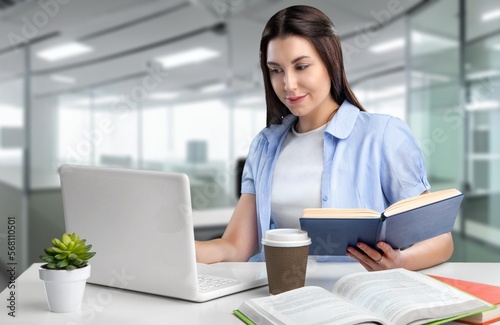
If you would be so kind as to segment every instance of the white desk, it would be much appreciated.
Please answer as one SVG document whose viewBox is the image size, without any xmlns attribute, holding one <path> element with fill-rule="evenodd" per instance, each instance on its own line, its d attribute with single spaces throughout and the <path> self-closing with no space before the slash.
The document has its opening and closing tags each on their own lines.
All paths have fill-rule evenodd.
<svg viewBox="0 0 500 325">
<path fill-rule="evenodd" d="M 16 318 L 8 317 L 6 308 L 8 293 L 7 289 L 0 293 L 1 308 L 0 317 L 0 324 L 48 324 L 52 325 L 115 324 L 230 324 L 240 325 L 244 324 L 232 314 L 232 310 L 237 308 L 244 300 L 268 295 L 268 287 L 263 287 L 213 300 L 205 303 L 194 303 L 157 296 L 87 284 L 82 311 L 74 313 L 60 314 L 49 312 L 46 303 L 43 285 L 42 281 L 38 279 L 38 268 L 40 264 L 34 264 L 17 279 Z M 422 271 L 424 273 L 452 277 L 498 285 L 500 285 L 500 263 L 448 263 Z M 335 281 L 342 276 L 352 272 L 364 270 L 358 263 L 320 263 L 310 260 L 308 265 L 306 285 L 319 285 L 331 290 Z"/>
</svg>

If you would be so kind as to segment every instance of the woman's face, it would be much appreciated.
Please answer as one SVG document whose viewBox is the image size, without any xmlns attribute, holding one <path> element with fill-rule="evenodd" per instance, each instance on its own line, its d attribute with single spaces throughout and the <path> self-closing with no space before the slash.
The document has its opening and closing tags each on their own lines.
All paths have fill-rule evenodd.
<svg viewBox="0 0 500 325">
<path fill-rule="evenodd" d="M 284 38 L 275 38 L 269 42 L 267 52 L 267 64 L 273 89 L 281 101 L 287 106 L 291 113 L 297 116 L 302 120 L 309 120 L 315 128 L 324 124 L 327 118 L 337 106 L 330 93 L 331 81 L 326 68 L 313 45 L 307 39 L 297 36 L 288 36 Z"/>
</svg>

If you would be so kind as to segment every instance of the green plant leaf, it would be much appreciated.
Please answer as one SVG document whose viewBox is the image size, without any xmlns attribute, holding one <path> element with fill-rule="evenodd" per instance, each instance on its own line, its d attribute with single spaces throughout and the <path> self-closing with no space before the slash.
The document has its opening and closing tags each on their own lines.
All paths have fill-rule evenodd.
<svg viewBox="0 0 500 325">
<path fill-rule="evenodd" d="M 72 241 L 75 241 L 73 242 L 78 243 L 80 241 L 80 237 L 75 233 L 73 233 L 69 235 Z"/>
<path fill-rule="evenodd" d="M 44 250 L 47 255 L 49 255 L 54 256 L 58 254 L 58 252 L 54 251 L 54 247 L 48 247 L 50 248 L 45 248 Z"/>
<path fill-rule="evenodd" d="M 44 261 L 48 263 L 54 263 L 58 261 L 54 258 L 56 257 L 50 256 L 45 256 L 41 255 L 40 258 Z"/>
<path fill-rule="evenodd" d="M 70 244 L 72 240 L 71 240 L 70 236 L 66 233 L 65 232 L 62 236 L 62 242 L 68 247 L 69 247 L 68 245 Z"/>
<path fill-rule="evenodd" d="M 84 261 L 82 259 L 76 258 L 78 259 L 73 260 L 71 263 L 76 266 L 77 266 L 81 265 Z"/>
<path fill-rule="evenodd" d="M 87 252 L 89 253 L 79 254 L 78 256 L 80 259 L 87 260 L 91 258 L 95 255 L 95 252 Z"/>
<path fill-rule="evenodd" d="M 53 249 L 51 250 L 57 254 L 62 253 L 63 253 L 63 250 L 59 248 L 55 247 L 50 248 Z"/>
<path fill-rule="evenodd" d="M 54 257 L 58 260 L 62 260 L 67 259 L 65 258 L 69 255 L 65 253 L 60 253 L 62 254 L 58 254 Z"/>
<path fill-rule="evenodd" d="M 54 263 L 48 263 L 47 266 L 47 268 L 52 269 L 58 268 L 56 267 L 58 266 Z"/>
<path fill-rule="evenodd" d="M 72 253 L 68 255 L 68 259 L 70 260 L 74 260 L 77 259 L 77 255 L 73 253 Z"/>
<path fill-rule="evenodd" d="M 54 246 L 59 248 L 63 250 L 67 250 L 67 246 L 57 238 L 54 238 L 52 241 L 52 243 Z"/>
<path fill-rule="evenodd" d="M 57 262 L 57 267 L 60 268 L 66 268 L 64 267 L 68 266 L 69 262 L 68 264 L 68 260 L 64 259 L 66 260 L 63 260 L 58 263 Z"/>
<path fill-rule="evenodd" d="M 84 245 L 80 246 L 79 246 L 73 250 L 73 253 L 77 254 L 77 255 L 88 252 L 92 246 L 93 245 L 82 246 Z"/>
<path fill-rule="evenodd" d="M 66 270 L 70 270 L 68 271 L 76 269 L 76 267 L 72 265 L 68 265 L 67 267 L 66 265 Z"/>
</svg>

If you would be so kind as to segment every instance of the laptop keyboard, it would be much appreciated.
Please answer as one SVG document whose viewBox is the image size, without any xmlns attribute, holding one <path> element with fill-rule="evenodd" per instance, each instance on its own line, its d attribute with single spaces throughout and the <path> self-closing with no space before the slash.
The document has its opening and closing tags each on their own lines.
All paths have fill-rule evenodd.
<svg viewBox="0 0 500 325">
<path fill-rule="evenodd" d="M 199 274 L 198 277 L 198 286 L 201 291 L 213 289 L 221 286 L 235 282 L 237 282 L 237 280 L 229 278 L 226 278 L 209 275 L 203 274 Z"/>
</svg>

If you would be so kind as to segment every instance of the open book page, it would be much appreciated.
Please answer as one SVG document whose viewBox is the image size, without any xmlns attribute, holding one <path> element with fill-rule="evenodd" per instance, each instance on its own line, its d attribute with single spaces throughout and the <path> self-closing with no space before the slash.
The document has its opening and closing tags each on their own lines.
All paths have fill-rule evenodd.
<svg viewBox="0 0 500 325">
<path fill-rule="evenodd" d="M 455 189 L 448 189 L 424 194 L 408 198 L 397 202 L 388 207 L 384 212 L 384 216 L 391 216 L 406 211 L 423 206 L 446 199 L 452 197 L 462 194 L 461 192 Z"/>
<path fill-rule="evenodd" d="M 380 218 L 381 213 L 374 210 L 368 209 L 349 209 L 327 208 L 309 208 L 303 210 L 303 218 Z"/>
<path fill-rule="evenodd" d="M 370 312 L 350 304 L 341 298 L 334 295 L 330 292 L 320 287 L 311 286 L 307 286 L 302 288 L 293 290 L 274 296 L 252 299 L 244 302 L 238 310 L 253 321 L 256 324 L 284 324 L 291 325 L 295 324 L 299 325 L 316 324 L 385 324 L 375 316 L 370 315 Z"/>
<path fill-rule="evenodd" d="M 423 274 L 401 269 L 374 272 L 358 273 L 345 276 L 336 283 L 333 291 L 355 304 L 363 307 L 382 317 L 390 324 L 424 324 L 432 321 L 492 308 L 489 304 L 429 277 Z"/>
<path fill-rule="evenodd" d="M 461 192 L 455 189 L 447 189 L 416 196 L 404 199 L 395 203 L 390 206 L 383 212 L 385 216 L 391 216 L 423 206 L 425 206 L 449 198 L 463 194 Z M 302 218 L 378 218 L 381 216 L 382 212 L 369 209 L 365 209 L 361 208 L 355 209 L 327 208 L 308 208 L 303 211 Z"/>
</svg>

